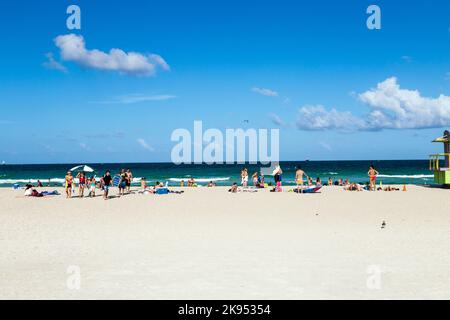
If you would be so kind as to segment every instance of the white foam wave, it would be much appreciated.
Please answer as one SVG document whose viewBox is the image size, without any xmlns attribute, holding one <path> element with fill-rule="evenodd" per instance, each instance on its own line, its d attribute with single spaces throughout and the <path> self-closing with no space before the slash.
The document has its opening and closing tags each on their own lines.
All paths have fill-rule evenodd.
<svg viewBox="0 0 450 320">
<path fill-rule="evenodd" d="M 195 178 L 193 179 L 197 182 L 207 182 L 211 181 L 215 182 L 220 181 L 226 181 L 230 180 L 230 177 L 212 177 L 210 178 Z M 187 178 L 169 178 L 169 181 L 176 182 L 181 182 L 182 180 L 186 181 L 189 179 Z"/>
<path fill-rule="evenodd" d="M 385 175 L 381 174 L 377 176 L 380 178 L 398 178 L 405 179 L 409 178 L 414 179 L 421 179 L 432 178 L 435 176 L 431 175 L 420 174 L 412 175 Z"/>
</svg>

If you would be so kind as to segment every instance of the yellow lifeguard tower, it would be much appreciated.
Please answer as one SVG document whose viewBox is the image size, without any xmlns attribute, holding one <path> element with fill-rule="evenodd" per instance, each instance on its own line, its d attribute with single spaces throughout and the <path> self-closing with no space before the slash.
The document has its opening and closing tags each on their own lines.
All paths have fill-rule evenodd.
<svg viewBox="0 0 450 320">
<path fill-rule="evenodd" d="M 435 183 L 442 185 L 450 185 L 450 131 L 446 130 L 443 136 L 432 141 L 435 142 L 439 142 L 444 144 L 444 153 L 430 155 L 430 170 L 434 172 L 434 179 Z"/>
</svg>

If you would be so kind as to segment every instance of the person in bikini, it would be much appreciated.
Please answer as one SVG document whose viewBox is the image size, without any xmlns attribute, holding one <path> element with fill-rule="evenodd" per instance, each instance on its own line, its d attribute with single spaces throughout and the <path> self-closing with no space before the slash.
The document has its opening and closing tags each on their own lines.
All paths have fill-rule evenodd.
<svg viewBox="0 0 450 320">
<path fill-rule="evenodd" d="M 370 185 L 370 190 L 376 191 L 376 179 L 378 174 L 379 174 L 377 170 L 376 171 L 373 165 L 371 165 L 368 172 L 369 179 Z"/>
<path fill-rule="evenodd" d="M 73 177 L 71 172 L 69 171 L 65 177 L 65 187 L 67 198 L 71 198 L 72 196 L 72 191 Z"/>
<path fill-rule="evenodd" d="M 81 172 L 77 174 L 77 178 L 79 179 L 79 197 L 84 197 L 84 191 L 86 184 L 86 177 L 84 172 Z"/>
</svg>

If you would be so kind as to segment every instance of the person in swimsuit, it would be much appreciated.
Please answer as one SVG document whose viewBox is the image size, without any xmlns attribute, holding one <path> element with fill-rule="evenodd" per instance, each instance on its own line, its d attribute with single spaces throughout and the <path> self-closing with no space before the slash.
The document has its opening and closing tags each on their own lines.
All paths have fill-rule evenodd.
<svg viewBox="0 0 450 320">
<path fill-rule="evenodd" d="M 108 169 L 105 173 L 105 174 L 101 179 L 101 184 L 104 192 L 103 195 L 104 200 L 106 200 L 108 199 L 109 189 L 112 183 L 112 178 Z"/>
<path fill-rule="evenodd" d="M 377 170 L 376 171 L 373 165 L 371 165 L 368 172 L 370 186 L 369 189 L 370 190 L 376 191 L 376 179 L 378 174 L 379 174 Z"/>
<path fill-rule="evenodd" d="M 246 168 L 244 168 L 241 172 L 241 183 L 243 187 L 247 187 L 248 185 L 248 172 Z"/>
<path fill-rule="evenodd" d="M 302 191 L 301 187 L 302 187 L 304 183 L 303 178 L 303 176 L 306 176 L 307 179 L 309 179 L 308 175 L 302 170 L 300 166 L 297 166 L 296 171 L 295 179 L 297 187 L 297 190 Z"/>
<path fill-rule="evenodd" d="M 129 193 L 130 193 L 131 183 L 132 183 L 133 175 L 130 169 L 127 169 L 126 174 L 126 192 Z"/>
<path fill-rule="evenodd" d="M 90 177 L 92 178 L 88 180 L 89 182 L 89 197 L 95 197 L 96 181 L 95 177 Z"/>
<path fill-rule="evenodd" d="M 84 172 L 81 172 L 77 174 L 77 178 L 79 179 L 79 197 L 84 197 L 84 191 L 86 184 L 86 177 Z"/>
<path fill-rule="evenodd" d="M 120 173 L 120 181 L 118 186 L 119 190 L 119 196 L 123 196 L 125 192 L 127 181 L 127 175 L 124 169 L 122 169 Z"/>
<path fill-rule="evenodd" d="M 258 181 L 258 172 L 254 172 L 253 176 L 252 174 L 252 179 L 253 185 L 254 187 L 258 187 L 259 186 Z"/>
<path fill-rule="evenodd" d="M 65 187 L 67 198 L 71 198 L 72 196 L 72 191 L 73 177 L 71 172 L 69 171 L 68 171 L 66 176 L 65 177 Z"/>
</svg>

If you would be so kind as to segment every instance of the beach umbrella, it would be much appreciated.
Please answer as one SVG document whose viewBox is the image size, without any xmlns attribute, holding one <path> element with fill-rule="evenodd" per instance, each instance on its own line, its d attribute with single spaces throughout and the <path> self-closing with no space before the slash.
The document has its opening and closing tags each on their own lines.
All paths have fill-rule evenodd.
<svg viewBox="0 0 450 320">
<path fill-rule="evenodd" d="M 95 172 L 93 171 L 95 170 L 90 167 L 86 165 L 81 165 L 74 167 L 69 170 L 69 171 L 74 172 L 74 171 L 87 172 Z"/>
</svg>

